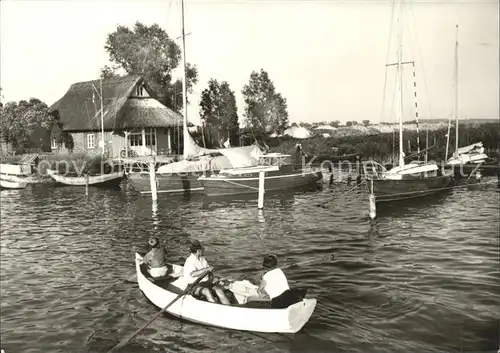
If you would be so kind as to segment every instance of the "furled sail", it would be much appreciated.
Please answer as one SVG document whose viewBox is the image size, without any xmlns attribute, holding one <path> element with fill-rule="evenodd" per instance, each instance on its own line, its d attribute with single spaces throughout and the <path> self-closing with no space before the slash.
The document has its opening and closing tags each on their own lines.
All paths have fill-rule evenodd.
<svg viewBox="0 0 500 353">
<path fill-rule="evenodd" d="M 262 152 L 257 145 L 252 145 L 250 146 L 227 148 L 218 149 L 218 152 L 227 157 L 229 160 L 233 168 L 249 167 L 258 165 L 259 159 L 262 154 Z"/>
<path fill-rule="evenodd" d="M 204 155 L 214 154 L 218 154 L 218 151 L 215 149 L 209 149 L 201 147 L 195 142 L 191 135 L 187 131 L 187 136 L 185 136 L 183 140 L 184 142 L 184 151 L 183 156 L 185 160 L 188 159 Z"/>
<path fill-rule="evenodd" d="M 482 142 L 478 142 L 478 143 L 473 144 L 459 148 L 457 148 L 459 149 L 455 152 L 459 155 L 471 152 L 476 153 L 484 153 L 484 150 Z"/>
<path fill-rule="evenodd" d="M 476 163 L 483 162 L 489 158 L 484 152 L 484 148 L 482 142 L 477 143 L 473 144 L 458 149 L 448 161 L 448 163 L 451 165 L 469 163 Z"/>
<path fill-rule="evenodd" d="M 259 159 L 263 153 L 257 145 L 238 147 L 214 149 L 209 149 L 198 146 L 190 135 L 183 140 L 187 143 L 184 147 L 184 160 L 160 166 L 157 171 L 158 174 L 188 173 L 195 172 L 200 172 L 209 170 L 213 171 L 230 168 L 237 168 L 254 166 L 258 165 Z"/>
</svg>

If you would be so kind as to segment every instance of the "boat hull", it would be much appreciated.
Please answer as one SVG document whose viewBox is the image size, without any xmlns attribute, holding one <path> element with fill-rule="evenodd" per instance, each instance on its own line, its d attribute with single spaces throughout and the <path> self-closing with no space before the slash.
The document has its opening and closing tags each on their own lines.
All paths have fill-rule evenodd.
<svg viewBox="0 0 500 353">
<path fill-rule="evenodd" d="M 390 202 L 411 199 L 429 195 L 446 190 L 453 180 L 448 174 L 443 176 L 415 178 L 411 179 L 394 180 L 386 179 L 367 179 L 368 190 L 371 191 L 372 184 L 376 203 L 385 202 Z"/>
<path fill-rule="evenodd" d="M 169 193 L 178 194 L 182 193 L 186 194 L 199 193 L 203 193 L 203 187 L 198 178 L 203 175 L 211 175 L 211 172 L 188 173 L 180 174 L 175 173 L 169 174 L 156 174 L 157 184 L 157 193 Z M 150 173 L 131 173 L 127 175 L 129 180 L 135 189 L 142 194 L 151 194 Z"/>
<path fill-rule="evenodd" d="M 199 300 L 190 295 L 185 295 L 169 307 L 166 311 L 173 316 L 204 325 L 244 331 L 275 333 L 294 333 L 299 331 L 307 322 L 314 311 L 317 302 L 316 299 L 305 299 L 284 309 L 253 308 L 237 305 L 225 305 Z M 141 271 L 141 256 L 136 253 L 136 267 L 138 286 L 150 302 L 159 308 L 165 308 L 178 294 L 167 290 L 150 281 Z"/>
<path fill-rule="evenodd" d="M 1 179 L 0 180 L 0 187 L 3 189 L 22 189 L 26 188 L 27 184 L 26 182 L 18 182 Z"/>
<path fill-rule="evenodd" d="M 254 194 L 258 193 L 259 183 L 259 177 L 257 173 L 253 175 L 240 177 L 236 176 L 216 175 L 209 177 L 200 177 L 200 182 L 204 189 L 204 193 L 208 196 L 221 196 L 243 194 Z M 276 175 L 271 172 L 266 174 L 264 184 L 265 192 L 274 192 L 282 190 L 303 188 L 303 187 L 316 184 L 322 180 L 322 171 L 309 171 L 305 172 L 299 171 L 293 171 L 285 174 L 281 173 Z"/>
<path fill-rule="evenodd" d="M 124 177 L 124 171 L 121 172 L 117 172 L 88 177 L 88 185 L 90 186 L 108 188 L 118 188 Z M 52 170 L 47 170 L 47 172 L 57 183 L 69 186 L 87 186 L 87 176 L 67 176 L 59 175 L 56 171 Z"/>
</svg>

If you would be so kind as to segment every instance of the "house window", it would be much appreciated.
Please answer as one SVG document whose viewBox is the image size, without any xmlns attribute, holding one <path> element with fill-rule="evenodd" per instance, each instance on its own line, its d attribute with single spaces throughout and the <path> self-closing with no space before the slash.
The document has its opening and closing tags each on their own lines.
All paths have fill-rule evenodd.
<svg viewBox="0 0 500 353">
<path fill-rule="evenodd" d="M 87 134 L 87 147 L 88 149 L 92 149 L 95 148 L 95 135 L 93 134 Z"/>
<path fill-rule="evenodd" d="M 149 147 L 156 146 L 156 129 L 152 128 L 146 128 L 145 131 L 145 136 L 146 146 Z"/>
<path fill-rule="evenodd" d="M 130 133 L 129 136 L 129 140 L 130 146 L 134 147 L 135 146 L 142 146 L 142 133 Z"/>
<path fill-rule="evenodd" d="M 58 147 L 58 145 L 56 139 L 52 139 L 51 142 L 51 149 L 57 149 Z"/>
</svg>

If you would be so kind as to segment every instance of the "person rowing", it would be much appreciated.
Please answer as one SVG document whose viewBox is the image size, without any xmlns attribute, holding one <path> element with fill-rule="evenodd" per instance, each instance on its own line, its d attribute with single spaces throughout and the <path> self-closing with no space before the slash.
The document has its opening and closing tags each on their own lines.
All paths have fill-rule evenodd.
<svg viewBox="0 0 500 353">
<path fill-rule="evenodd" d="M 187 285 L 192 283 L 208 269 L 212 272 L 214 268 L 208 264 L 204 256 L 204 247 L 198 240 L 194 240 L 190 246 L 191 255 L 186 260 L 183 269 L 183 275 L 172 284 L 182 289 L 186 289 Z M 208 278 L 206 277 L 199 282 L 193 289 L 193 294 L 198 295 L 202 294 L 211 302 L 217 302 L 211 290 L 213 290 L 222 304 L 230 304 L 230 301 L 224 293 L 224 288 L 216 283 L 219 281 L 214 281 L 214 275 L 211 273 Z"/>
<path fill-rule="evenodd" d="M 266 293 L 271 301 L 271 308 L 286 308 L 291 305 L 302 300 L 294 291 L 290 290 L 287 278 L 282 270 L 278 266 L 277 256 L 271 254 L 264 257 L 263 262 L 263 267 L 265 270 L 257 290 L 259 297 L 264 298 Z"/>
<path fill-rule="evenodd" d="M 151 246 L 151 250 L 144 256 L 143 261 L 148 267 L 148 272 L 153 278 L 157 278 L 166 276 L 168 272 L 168 269 L 166 265 L 166 259 L 165 252 L 164 248 L 160 246 L 160 242 L 158 237 L 154 237 L 149 240 L 149 245 Z"/>
</svg>

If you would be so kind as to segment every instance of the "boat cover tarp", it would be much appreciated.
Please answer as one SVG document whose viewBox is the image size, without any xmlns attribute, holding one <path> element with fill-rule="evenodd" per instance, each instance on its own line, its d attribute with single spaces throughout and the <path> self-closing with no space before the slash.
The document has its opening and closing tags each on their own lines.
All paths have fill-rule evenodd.
<svg viewBox="0 0 500 353">
<path fill-rule="evenodd" d="M 218 152 L 227 157 L 229 160 L 233 168 L 238 168 L 255 166 L 258 164 L 260 156 L 263 154 L 257 145 L 252 145 L 250 146 L 236 147 L 219 149 Z"/>
<path fill-rule="evenodd" d="M 196 160 L 184 160 L 165 165 L 158 167 L 157 174 L 187 173 L 198 172 L 212 170 L 220 170 L 226 168 L 233 168 L 228 158 L 224 156 L 203 156 Z"/>
<path fill-rule="evenodd" d="M 156 172 L 160 174 L 183 173 L 187 173 L 211 170 L 219 170 L 231 168 L 235 168 L 248 167 L 257 165 L 262 152 L 257 145 L 238 147 L 213 149 L 209 149 L 198 146 L 190 134 L 186 139 L 186 144 L 184 147 L 184 160 L 160 166 Z"/>
</svg>

